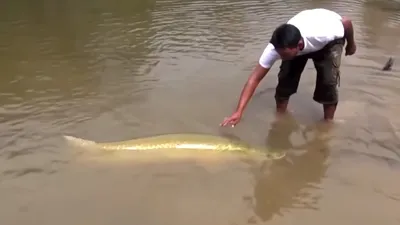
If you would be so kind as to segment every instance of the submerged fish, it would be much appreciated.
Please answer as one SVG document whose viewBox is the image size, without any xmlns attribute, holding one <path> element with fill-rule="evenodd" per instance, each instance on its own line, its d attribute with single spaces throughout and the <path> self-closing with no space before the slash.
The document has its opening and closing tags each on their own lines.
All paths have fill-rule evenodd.
<svg viewBox="0 0 400 225">
<path fill-rule="evenodd" d="M 285 154 L 281 152 L 272 152 L 265 149 L 252 147 L 246 143 L 218 136 L 198 134 L 166 134 L 140 138 L 124 141 L 116 142 L 97 142 L 76 137 L 64 135 L 64 138 L 71 144 L 75 146 L 101 149 L 115 151 L 132 151 L 155 150 L 184 150 L 217 151 L 221 152 L 226 151 L 233 152 L 233 151 L 245 153 L 256 153 L 265 155 L 270 158 L 279 159 L 285 156 Z"/>
</svg>

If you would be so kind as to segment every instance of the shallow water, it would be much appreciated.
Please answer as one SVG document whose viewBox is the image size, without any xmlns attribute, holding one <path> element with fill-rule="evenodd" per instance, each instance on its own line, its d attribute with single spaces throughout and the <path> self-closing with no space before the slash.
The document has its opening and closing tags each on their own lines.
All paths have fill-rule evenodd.
<svg viewBox="0 0 400 225">
<path fill-rule="evenodd" d="M 400 224 L 400 142 L 399 95 L 400 77 L 396 59 L 399 49 L 400 14 L 394 1 L 283 1 L 165 1 L 99 1 L 95 2 L 61 1 L 17 1 L 4 1 L 0 11 L 0 89 L 0 126 L 3 131 L 0 135 L 0 224 L 14 225 L 27 224 L 121 224 L 171 225 L 220 224 L 307 224 Z M 273 97 L 278 63 L 263 82 L 247 109 L 242 122 L 235 129 L 217 127 L 223 118 L 232 112 L 244 83 L 267 43 L 273 28 L 300 10 L 312 7 L 326 7 L 351 17 L 355 23 L 358 50 L 356 55 L 343 58 L 340 94 L 341 101 L 336 116 L 338 122 L 332 129 L 322 131 L 317 121 L 322 117 L 322 108 L 312 100 L 315 77 L 311 61 L 304 72 L 298 92 L 290 102 L 291 116 L 280 122 L 275 121 Z M 163 152 L 107 154 L 88 152 L 66 147 L 60 135 L 67 134 L 99 141 L 116 141 L 151 135 L 177 132 L 193 132 L 229 136 L 287 152 L 287 157 L 280 161 L 265 161 L 261 159 L 214 153 L 188 153 L 184 155 Z M 396 60 L 393 70 L 388 72 L 379 71 L 390 55 Z"/>
</svg>

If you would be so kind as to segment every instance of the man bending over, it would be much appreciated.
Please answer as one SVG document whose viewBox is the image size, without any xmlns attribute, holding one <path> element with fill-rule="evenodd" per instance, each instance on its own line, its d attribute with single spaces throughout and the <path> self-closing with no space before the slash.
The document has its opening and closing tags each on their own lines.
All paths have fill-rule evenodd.
<svg viewBox="0 0 400 225">
<path fill-rule="evenodd" d="M 338 91 L 337 87 L 339 82 L 341 58 L 342 52 L 345 42 L 347 42 L 345 55 L 353 55 L 356 51 L 356 45 L 354 40 L 353 27 L 351 20 L 332 11 L 320 8 L 301 11 L 287 22 L 277 27 L 273 33 L 269 43 L 262 54 L 257 65 L 249 77 L 243 89 L 235 112 L 229 117 L 224 119 L 220 126 L 230 125 L 235 126 L 240 120 L 246 106 L 260 82 L 268 72 L 276 60 L 282 59 L 275 93 L 276 107 L 277 113 L 285 113 L 291 95 L 297 92 L 299 81 L 308 59 L 312 59 L 317 73 L 316 84 L 313 97 L 315 101 L 323 105 L 324 115 L 324 120 L 329 121 L 333 120 L 338 100 Z"/>
</svg>

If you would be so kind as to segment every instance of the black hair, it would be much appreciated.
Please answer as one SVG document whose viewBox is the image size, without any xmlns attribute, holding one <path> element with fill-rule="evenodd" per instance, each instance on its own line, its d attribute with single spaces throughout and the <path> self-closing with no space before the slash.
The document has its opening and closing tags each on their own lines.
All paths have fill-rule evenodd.
<svg viewBox="0 0 400 225">
<path fill-rule="evenodd" d="M 274 45 L 275 49 L 292 48 L 293 48 L 297 47 L 299 42 L 301 39 L 301 34 L 299 29 L 293 25 L 289 24 L 282 24 L 275 29 L 270 40 L 270 44 Z"/>
</svg>

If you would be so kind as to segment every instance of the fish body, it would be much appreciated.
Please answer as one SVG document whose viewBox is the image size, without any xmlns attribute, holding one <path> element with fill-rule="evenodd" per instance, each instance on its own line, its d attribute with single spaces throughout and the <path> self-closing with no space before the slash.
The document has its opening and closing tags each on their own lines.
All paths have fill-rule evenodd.
<svg viewBox="0 0 400 225">
<path fill-rule="evenodd" d="M 65 135 L 64 137 L 67 142 L 75 146 L 95 148 L 104 150 L 115 151 L 137 151 L 160 150 L 187 150 L 208 151 L 231 152 L 254 153 L 258 153 L 270 155 L 274 158 L 279 158 L 283 157 L 282 153 L 275 153 L 260 149 L 261 148 L 255 148 L 243 142 L 230 139 L 218 136 L 199 134 L 164 134 L 162 135 L 152 136 L 117 142 L 97 142 L 72 136 Z"/>
</svg>

